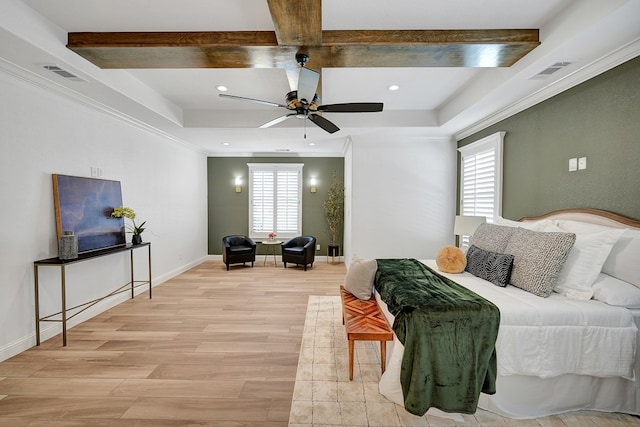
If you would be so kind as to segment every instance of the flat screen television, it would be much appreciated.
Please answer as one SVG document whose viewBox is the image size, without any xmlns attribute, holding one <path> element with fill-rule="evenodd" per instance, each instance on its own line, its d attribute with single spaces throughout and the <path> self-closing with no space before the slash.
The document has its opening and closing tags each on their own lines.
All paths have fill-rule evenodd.
<svg viewBox="0 0 640 427">
<path fill-rule="evenodd" d="M 124 219 L 111 217 L 114 208 L 122 206 L 122 200 L 121 185 L 119 181 L 52 174 L 57 234 L 59 240 L 64 231 L 73 231 L 78 239 L 78 252 L 83 253 L 113 247 L 126 245 Z"/>
</svg>

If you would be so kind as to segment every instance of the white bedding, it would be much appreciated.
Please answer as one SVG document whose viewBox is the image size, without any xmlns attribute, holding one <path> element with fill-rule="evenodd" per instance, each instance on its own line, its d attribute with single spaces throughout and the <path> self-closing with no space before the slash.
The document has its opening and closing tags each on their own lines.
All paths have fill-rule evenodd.
<svg viewBox="0 0 640 427">
<path fill-rule="evenodd" d="M 619 382 L 637 389 L 638 385 L 634 380 L 634 364 L 637 345 L 638 330 L 631 311 L 625 308 L 611 306 L 594 300 L 584 301 L 572 300 L 558 294 L 543 299 L 512 286 L 501 288 L 467 273 L 453 275 L 443 274 L 496 304 L 501 312 L 500 328 L 496 345 L 498 365 L 497 397 L 501 394 L 500 384 L 509 378 L 558 378 L 562 381 L 577 378 L 581 381 L 593 377 Z M 396 338 L 387 348 L 388 359 L 387 368 L 380 381 L 380 392 L 395 403 L 404 404 L 399 380 L 403 346 Z M 576 408 L 569 407 L 558 410 L 539 407 L 539 411 L 527 412 L 527 408 L 521 413 L 508 409 L 501 412 L 514 418 L 534 416 L 571 410 Z M 394 319 L 377 293 L 376 297 L 391 325 Z M 588 407 L 593 398 L 587 391 L 586 403 L 579 401 L 576 407 Z M 434 260 L 422 261 L 430 267 L 437 270 Z M 593 407 L 602 410 L 619 410 L 616 406 L 612 409 Z M 633 403 L 631 413 L 639 411 Z M 543 390 L 542 396 L 550 394 Z"/>
<path fill-rule="evenodd" d="M 500 327 L 496 344 L 498 363 L 498 374 L 503 375 L 526 375 L 547 378 L 569 373 L 605 377 L 616 376 L 634 379 L 633 364 L 635 354 L 637 331 L 631 312 L 626 308 L 612 306 L 593 300 L 584 301 L 572 300 L 558 294 L 553 294 L 547 298 L 542 298 L 512 286 L 501 288 L 465 272 L 460 274 L 441 274 L 468 288 L 493 303 L 499 308 L 501 316 Z M 424 260 L 425 265 L 438 271 L 434 260 Z"/>
</svg>

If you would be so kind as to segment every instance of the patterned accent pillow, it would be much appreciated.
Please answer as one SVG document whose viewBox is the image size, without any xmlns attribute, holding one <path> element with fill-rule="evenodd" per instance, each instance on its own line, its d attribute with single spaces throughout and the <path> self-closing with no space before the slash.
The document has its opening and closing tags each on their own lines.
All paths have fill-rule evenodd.
<svg viewBox="0 0 640 427">
<path fill-rule="evenodd" d="M 484 223 L 480 225 L 471 238 L 470 244 L 484 250 L 499 253 L 505 253 L 505 249 L 511 237 L 518 228 L 492 224 L 490 223 Z"/>
<path fill-rule="evenodd" d="M 576 239 L 575 233 L 551 232 L 540 232 L 528 230 L 521 228 L 517 228 L 507 245 L 505 253 L 514 255 L 514 263 L 511 278 L 511 284 L 540 297 L 548 297 L 551 293 L 561 270 Z"/>
<path fill-rule="evenodd" d="M 513 266 L 514 256 L 509 254 L 503 254 L 484 250 L 473 245 L 467 250 L 467 265 L 465 270 L 478 277 L 486 280 L 500 287 L 505 287 L 509 282 Z"/>
</svg>

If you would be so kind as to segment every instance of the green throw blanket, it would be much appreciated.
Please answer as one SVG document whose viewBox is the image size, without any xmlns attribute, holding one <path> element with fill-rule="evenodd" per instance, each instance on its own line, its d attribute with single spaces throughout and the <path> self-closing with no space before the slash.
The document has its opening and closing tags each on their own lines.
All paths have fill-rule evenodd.
<svg viewBox="0 0 640 427">
<path fill-rule="evenodd" d="M 476 410 L 480 392 L 494 394 L 497 369 L 495 346 L 500 318 L 499 310 L 495 305 L 460 285 L 441 275 L 415 259 L 377 259 L 378 268 L 375 278 L 375 288 L 395 318 L 393 329 L 405 348 L 401 368 L 401 382 L 406 410 L 416 415 L 423 416 L 431 406 L 444 411 L 473 414 Z"/>
</svg>

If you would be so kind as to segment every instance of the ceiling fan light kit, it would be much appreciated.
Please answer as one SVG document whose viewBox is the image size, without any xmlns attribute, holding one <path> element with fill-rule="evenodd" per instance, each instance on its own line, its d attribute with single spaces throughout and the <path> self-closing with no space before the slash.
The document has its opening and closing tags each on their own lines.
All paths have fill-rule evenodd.
<svg viewBox="0 0 640 427">
<path fill-rule="evenodd" d="M 311 102 L 307 102 L 306 98 L 301 99 L 303 100 L 298 99 L 298 91 L 292 91 L 287 93 L 286 97 L 287 107 L 293 110 L 293 109 L 302 108 L 305 104 L 310 111 L 317 111 L 320 104 L 320 99 L 317 94 L 318 93 L 314 94 L 313 98 Z"/>
</svg>

